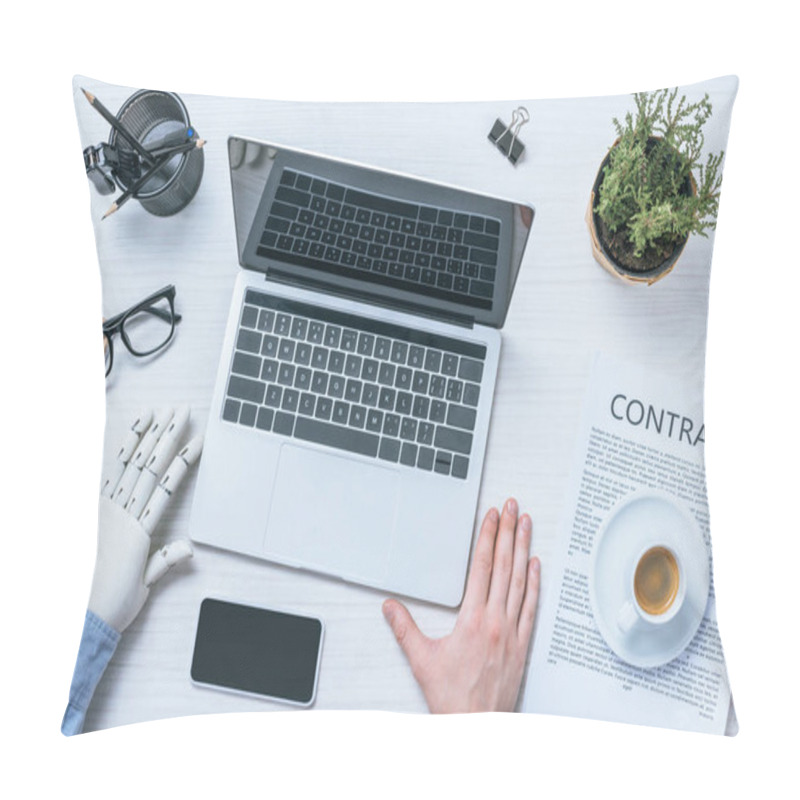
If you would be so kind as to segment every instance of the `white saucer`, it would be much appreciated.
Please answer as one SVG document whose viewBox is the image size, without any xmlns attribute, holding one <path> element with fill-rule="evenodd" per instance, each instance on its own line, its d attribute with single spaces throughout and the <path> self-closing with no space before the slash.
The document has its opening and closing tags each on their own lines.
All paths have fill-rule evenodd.
<svg viewBox="0 0 800 800">
<path fill-rule="evenodd" d="M 638 667 L 656 667 L 667 663 L 679 655 L 694 637 L 705 613 L 710 583 L 709 556 L 702 533 L 693 515 L 675 496 L 653 490 L 641 490 L 627 496 L 611 510 L 599 529 L 595 540 L 589 584 L 589 592 L 595 619 L 602 635 L 609 646 L 623 661 Z M 618 613 L 630 596 L 630 581 L 635 561 L 648 544 L 667 543 L 676 553 L 684 566 L 687 588 L 683 605 L 673 619 L 658 626 L 640 622 L 626 633 L 622 632 L 617 623 Z"/>
</svg>

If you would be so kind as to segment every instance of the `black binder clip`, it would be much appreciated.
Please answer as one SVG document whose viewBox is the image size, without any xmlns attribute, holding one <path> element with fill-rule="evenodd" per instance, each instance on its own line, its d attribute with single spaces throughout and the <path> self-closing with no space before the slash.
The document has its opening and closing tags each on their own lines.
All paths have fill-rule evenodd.
<svg viewBox="0 0 800 800">
<path fill-rule="evenodd" d="M 525 107 L 520 106 L 513 112 L 510 124 L 506 125 L 498 118 L 488 135 L 489 140 L 506 156 L 511 163 L 515 165 L 524 152 L 525 146 L 518 137 L 520 128 L 530 119 L 529 113 Z"/>
</svg>

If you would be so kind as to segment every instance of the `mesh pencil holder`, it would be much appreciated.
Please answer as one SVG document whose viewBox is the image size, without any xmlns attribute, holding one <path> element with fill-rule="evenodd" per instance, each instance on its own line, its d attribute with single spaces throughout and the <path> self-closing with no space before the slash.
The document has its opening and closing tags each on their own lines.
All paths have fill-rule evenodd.
<svg viewBox="0 0 800 800">
<path fill-rule="evenodd" d="M 197 192 L 202 178 L 205 157 L 201 148 L 194 148 L 187 152 L 177 153 L 136 191 L 135 197 L 148 212 L 157 216 L 170 216 L 185 208 Z M 146 147 L 168 135 L 190 127 L 189 115 L 181 99 L 175 93 L 153 90 L 140 90 L 127 99 L 117 114 L 118 120 L 136 140 Z M 127 158 L 134 160 L 137 156 L 127 141 L 112 130 L 109 141 L 110 145 L 119 151 L 121 165 Z M 121 188 L 127 189 L 128 180 L 118 172 L 116 178 Z"/>
</svg>

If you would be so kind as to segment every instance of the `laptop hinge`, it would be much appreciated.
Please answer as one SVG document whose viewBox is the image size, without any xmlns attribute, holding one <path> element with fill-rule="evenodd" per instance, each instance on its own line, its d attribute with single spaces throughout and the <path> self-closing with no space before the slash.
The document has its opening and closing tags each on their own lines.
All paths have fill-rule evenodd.
<svg viewBox="0 0 800 800">
<path fill-rule="evenodd" d="M 266 279 L 270 279 L 280 283 L 362 302 L 380 308 L 409 313 L 430 319 L 471 329 L 474 327 L 474 317 L 467 314 L 456 314 L 449 312 L 438 313 L 434 310 L 415 303 L 396 299 L 391 299 L 373 294 L 345 287 L 334 287 L 325 282 L 306 277 L 300 280 L 296 276 L 270 266 L 265 274 Z"/>
</svg>

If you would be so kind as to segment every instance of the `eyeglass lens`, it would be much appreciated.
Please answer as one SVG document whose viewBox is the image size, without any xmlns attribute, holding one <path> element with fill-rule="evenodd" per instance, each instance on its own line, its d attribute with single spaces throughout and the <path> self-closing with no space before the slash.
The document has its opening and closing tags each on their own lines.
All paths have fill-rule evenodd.
<svg viewBox="0 0 800 800">
<path fill-rule="evenodd" d="M 174 322 L 171 303 L 167 298 L 161 298 L 149 306 L 129 315 L 123 322 L 121 331 L 131 352 L 140 356 L 150 354 L 167 344 L 174 332 Z"/>
</svg>

